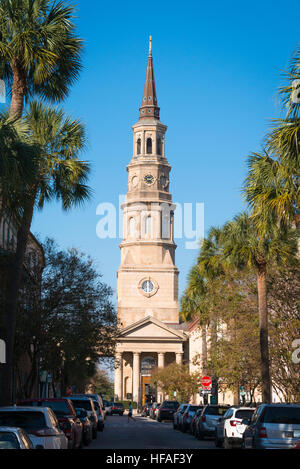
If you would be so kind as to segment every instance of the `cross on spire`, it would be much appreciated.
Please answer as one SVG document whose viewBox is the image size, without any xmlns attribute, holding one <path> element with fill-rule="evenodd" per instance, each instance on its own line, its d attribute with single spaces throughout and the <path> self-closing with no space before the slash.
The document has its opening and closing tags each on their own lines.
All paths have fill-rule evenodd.
<svg viewBox="0 0 300 469">
<path fill-rule="evenodd" d="M 142 100 L 142 104 L 140 110 L 140 119 L 150 118 L 159 119 L 159 113 L 160 109 L 157 104 L 157 99 L 154 74 L 152 52 L 152 36 L 150 36 L 149 41 L 149 52 L 147 64 L 145 83 L 143 96 Z"/>
</svg>

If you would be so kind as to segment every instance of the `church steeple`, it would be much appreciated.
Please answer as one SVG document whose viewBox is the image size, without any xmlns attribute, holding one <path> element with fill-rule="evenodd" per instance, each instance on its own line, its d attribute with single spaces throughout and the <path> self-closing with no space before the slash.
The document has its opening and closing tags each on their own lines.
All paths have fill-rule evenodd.
<svg viewBox="0 0 300 469">
<path fill-rule="evenodd" d="M 160 109 L 157 104 L 157 99 L 154 74 L 152 52 L 152 38 L 150 35 L 149 44 L 149 53 L 148 57 L 146 74 L 145 83 L 141 107 L 140 108 L 140 119 L 150 118 L 159 120 L 159 115 Z"/>
</svg>

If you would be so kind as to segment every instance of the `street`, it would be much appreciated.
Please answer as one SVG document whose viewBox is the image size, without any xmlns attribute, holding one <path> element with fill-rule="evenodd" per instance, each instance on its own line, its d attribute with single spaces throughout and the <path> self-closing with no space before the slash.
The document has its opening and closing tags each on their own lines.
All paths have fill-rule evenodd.
<svg viewBox="0 0 300 469">
<path fill-rule="evenodd" d="M 145 417 L 135 416 L 135 420 L 128 423 L 127 414 L 123 416 L 108 416 L 105 421 L 105 428 L 103 432 L 98 432 L 98 437 L 85 449 L 200 449 L 216 449 L 213 440 L 208 440 L 200 441 L 189 434 L 174 430 L 171 422 L 164 422 L 160 423 L 154 420 Z"/>
</svg>

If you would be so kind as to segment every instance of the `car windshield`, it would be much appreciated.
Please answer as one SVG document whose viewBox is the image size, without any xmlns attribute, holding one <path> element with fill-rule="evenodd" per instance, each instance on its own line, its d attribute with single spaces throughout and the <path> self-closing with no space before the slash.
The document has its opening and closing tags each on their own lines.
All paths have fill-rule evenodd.
<svg viewBox="0 0 300 469">
<path fill-rule="evenodd" d="M 235 415 L 235 418 L 240 419 L 245 419 L 250 420 L 254 412 L 254 408 L 253 410 L 238 410 Z"/>
<path fill-rule="evenodd" d="M 19 427 L 25 429 L 33 429 L 31 430 L 43 428 L 47 425 L 46 424 L 45 417 L 43 413 L 38 411 L 37 412 L 23 411 L 8 411 L 8 412 L 0 410 L 0 426 L 4 426 Z"/>
<path fill-rule="evenodd" d="M 15 434 L 11 432 L 0 432 L 0 450 L 3 449 L 20 449 L 20 446 L 17 438 Z"/>
<path fill-rule="evenodd" d="M 178 405 L 179 405 L 177 401 L 165 401 L 162 405 L 163 408 L 177 409 Z"/>
<path fill-rule="evenodd" d="M 86 400 L 82 399 L 83 400 L 78 400 L 72 399 L 72 402 L 74 406 L 78 408 L 82 408 L 89 411 L 93 410 L 91 404 L 90 400 Z"/>
<path fill-rule="evenodd" d="M 61 416 L 68 415 L 70 414 L 70 410 L 68 406 L 67 402 L 63 401 L 43 401 L 39 403 L 38 404 L 38 405 L 43 407 L 47 407 L 51 408 L 56 415 L 57 416 Z"/>
<path fill-rule="evenodd" d="M 205 415 L 212 415 L 219 416 L 223 416 L 228 409 L 228 407 L 223 407 L 218 406 L 214 407 L 207 407 L 205 410 Z"/>
<path fill-rule="evenodd" d="M 263 420 L 265 423 L 282 424 L 293 424 L 300 425 L 300 407 L 281 407 L 267 407 L 264 415 Z"/>
</svg>

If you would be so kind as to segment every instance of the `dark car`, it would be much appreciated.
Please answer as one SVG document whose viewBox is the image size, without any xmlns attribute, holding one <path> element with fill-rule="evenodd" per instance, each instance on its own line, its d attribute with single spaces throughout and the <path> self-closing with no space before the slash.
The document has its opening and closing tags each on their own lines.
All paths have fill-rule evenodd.
<svg viewBox="0 0 300 469">
<path fill-rule="evenodd" d="M 204 407 L 202 404 L 196 412 L 191 421 L 190 426 L 190 431 L 192 435 L 195 435 L 197 421 L 201 414 Z"/>
<path fill-rule="evenodd" d="M 177 401 L 164 401 L 161 405 L 159 409 L 157 414 L 157 418 L 158 422 L 162 422 L 164 420 L 173 420 L 173 416 L 179 406 L 179 402 Z"/>
<path fill-rule="evenodd" d="M 194 404 L 189 404 L 183 414 L 181 419 L 180 426 L 180 430 L 184 433 L 187 431 L 191 431 L 191 422 L 197 411 L 203 409 L 203 406 L 193 405 Z"/>
<path fill-rule="evenodd" d="M 82 444 L 83 428 L 82 422 L 80 420 L 77 416 L 76 411 L 72 403 L 69 399 L 65 398 L 49 398 L 40 399 L 30 399 L 19 401 L 17 405 L 24 406 L 43 407 L 47 407 L 51 408 L 56 416 L 59 423 L 60 427 L 65 434 L 68 440 L 68 448 L 71 449 L 80 448 Z"/>
<path fill-rule="evenodd" d="M 82 408 L 76 408 L 76 414 L 77 416 L 80 420 L 83 426 L 83 437 L 82 435 L 83 443 L 86 447 L 90 444 L 93 438 L 93 427 L 92 423 L 89 418 L 86 410 Z"/>
<path fill-rule="evenodd" d="M 113 403 L 111 409 L 111 415 L 117 414 L 118 415 L 123 416 L 123 415 L 125 411 L 124 405 L 121 403 Z"/>
<path fill-rule="evenodd" d="M 89 397 L 78 397 L 70 396 L 69 398 L 73 404 L 75 408 L 82 408 L 86 410 L 90 421 L 91 421 L 93 429 L 92 435 L 94 440 L 95 439 L 97 438 L 98 424 L 98 418 L 96 410 L 94 404 L 93 400 Z"/>
</svg>

